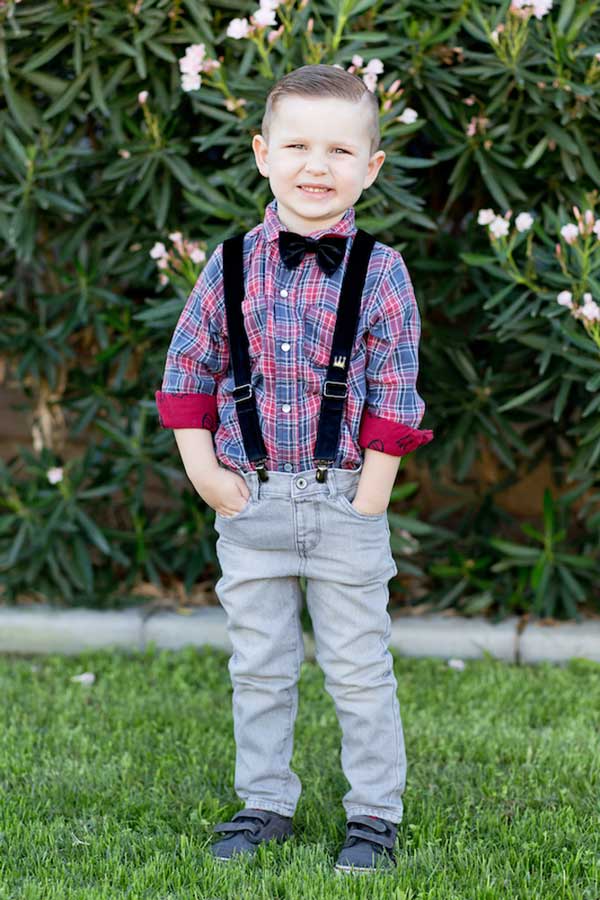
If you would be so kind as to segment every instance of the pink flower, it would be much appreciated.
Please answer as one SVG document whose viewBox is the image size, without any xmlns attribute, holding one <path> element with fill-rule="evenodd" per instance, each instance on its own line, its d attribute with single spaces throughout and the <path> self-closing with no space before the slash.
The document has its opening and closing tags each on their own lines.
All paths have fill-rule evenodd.
<svg viewBox="0 0 600 900">
<path fill-rule="evenodd" d="M 600 239 L 600 218 L 595 221 L 592 231 L 597 235 L 598 239 Z"/>
<path fill-rule="evenodd" d="M 600 308 L 596 302 L 592 298 L 592 294 L 588 292 L 583 294 L 584 303 L 580 310 L 583 317 L 591 321 L 600 321 Z"/>
<path fill-rule="evenodd" d="M 356 54 L 352 57 L 351 61 L 352 65 L 359 68 L 363 66 L 363 59 L 360 55 Z"/>
<path fill-rule="evenodd" d="M 378 75 L 383 73 L 384 69 L 383 64 L 381 60 L 377 58 L 372 58 L 368 63 L 365 69 L 366 73 Z"/>
<path fill-rule="evenodd" d="M 52 484 L 55 484 L 63 480 L 63 467 L 54 467 L 49 469 L 48 469 L 46 473 L 48 481 Z"/>
<path fill-rule="evenodd" d="M 377 83 L 377 74 L 370 72 L 365 72 L 362 77 L 365 84 L 370 91 L 374 93 Z"/>
<path fill-rule="evenodd" d="M 140 105 L 144 105 L 147 101 L 149 95 L 148 91 L 143 91 L 138 93 L 138 102 Z"/>
<path fill-rule="evenodd" d="M 150 257 L 154 259 L 158 259 L 168 254 L 164 243 L 160 242 L 156 242 L 153 246 L 149 253 Z"/>
</svg>

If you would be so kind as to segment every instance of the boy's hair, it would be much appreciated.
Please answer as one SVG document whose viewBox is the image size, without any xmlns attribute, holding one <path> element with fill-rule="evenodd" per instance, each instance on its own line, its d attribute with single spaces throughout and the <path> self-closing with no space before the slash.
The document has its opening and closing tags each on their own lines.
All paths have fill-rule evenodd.
<svg viewBox="0 0 600 900">
<path fill-rule="evenodd" d="M 303 66 L 290 72 L 277 81 L 268 93 L 261 128 L 263 136 L 268 143 L 269 137 L 269 129 L 273 113 L 280 98 L 290 95 L 298 95 L 306 97 L 334 97 L 360 103 L 366 95 L 368 111 L 368 123 L 370 142 L 370 156 L 378 149 L 380 141 L 379 118 L 379 103 L 376 95 L 367 88 L 365 84 L 358 76 L 334 65 L 313 64 Z"/>
</svg>

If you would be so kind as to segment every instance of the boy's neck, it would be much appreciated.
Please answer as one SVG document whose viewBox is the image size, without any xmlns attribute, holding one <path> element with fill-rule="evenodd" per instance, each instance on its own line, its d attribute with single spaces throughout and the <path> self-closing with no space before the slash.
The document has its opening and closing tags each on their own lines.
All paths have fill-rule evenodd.
<svg viewBox="0 0 600 900">
<path fill-rule="evenodd" d="M 319 219 L 306 219 L 294 213 L 294 211 L 284 207 L 277 200 L 277 213 L 280 220 L 290 231 L 306 236 L 316 232 L 331 228 L 337 224 L 346 215 L 347 209 L 329 218 Z"/>
</svg>

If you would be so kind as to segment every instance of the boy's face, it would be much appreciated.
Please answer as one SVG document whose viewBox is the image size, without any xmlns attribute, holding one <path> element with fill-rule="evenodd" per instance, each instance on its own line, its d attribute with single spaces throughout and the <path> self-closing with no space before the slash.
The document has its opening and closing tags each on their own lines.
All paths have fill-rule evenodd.
<svg viewBox="0 0 600 900">
<path fill-rule="evenodd" d="M 358 103 L 331 97 L 310 98 L 296 95 L 280 98 L 273 112 L 268 145 L 261 135 L 255 135 L 252 144 L 258 169 L 269 180 L 271 189 L 277 201 L 279 217 L 289 230 L 304 234 L 330 227 L 340 220 L 348 208 L 356 203 L 364 189 L 372 185 L 385 158 L 385 153 L 380 150 L 370 156 L 370 141 L 367 125 L 366 107 L 362 101 Z M 326 191 L 308 192 L 306 185 L 326 186 Z"/>
</svg>

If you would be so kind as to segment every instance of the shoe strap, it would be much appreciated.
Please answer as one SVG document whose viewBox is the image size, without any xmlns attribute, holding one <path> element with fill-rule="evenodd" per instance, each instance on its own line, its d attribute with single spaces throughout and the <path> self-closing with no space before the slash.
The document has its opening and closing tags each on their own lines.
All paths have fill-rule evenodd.
<svg viewBox="0 0 600 900">
<path fill-rule="evenodd" d="M 231 822 L 222 822 L 213 826 L 213 831 L 224 832 L 235 832 L 246 831 L 255 836 L 259 833 L 264 825 L 268 822 L 270 815 L 267 811 L 250 809 L 243 809 L 234 814 Z"/>
<path fill-rule="evenodd" d="M 375 843 L 387 848 L 393 848 L 395 841 L 395 836 L 389 835 L 380 835 L 359 827 L 351 826 L 348 830 L 346 835 L 347 839 L 352 838 L 357 838 L 361 840 L 365 840 L 371 843 Z"/>
<path fill-rule="evenodd" d="M 356 838 L 380 845 L 389 849 L 393 849 L 396 839 L 397 827 L 389 824 L 380 819 L 376 819 L 368 816 L 362 816 L 358 815 L 350 818 L 347 823 L 347 833 L 346 838 Z"/>
<path fill-rule="evenodd" d="M 242 818 L 257 819 L 264 824 L 268 822 L 269 818 L 273 815 L 271 812 L 259 809 L 249 808 L 248 808 L 237 811 L 232 818 L 232 820 L 236 820 Z"/>
<path fill-rule="evenodd" d="M 214 832 L 238 832 L 242 831 L 249 832 L 255 836 L 260 830 L 260 826 L 257 823 L 237 821 L 239 822 L 226 822 L 218 823 L 212 827 Z"/>
</svg>

